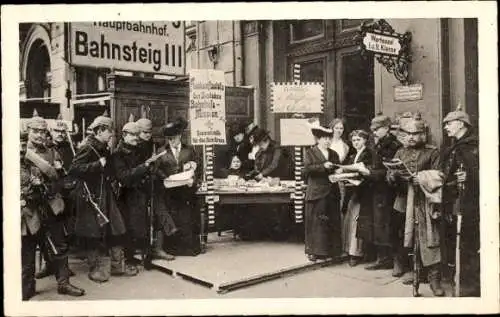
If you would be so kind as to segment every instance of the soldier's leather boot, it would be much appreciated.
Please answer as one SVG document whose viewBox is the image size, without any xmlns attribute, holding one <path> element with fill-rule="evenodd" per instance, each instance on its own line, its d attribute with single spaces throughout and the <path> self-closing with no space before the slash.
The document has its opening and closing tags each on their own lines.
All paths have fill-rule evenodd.
<svg viewBox="0 0 500 317">
<path fill-rule="evenodd" d="M 125 268 L 124 253 L 122 248 L 118 246 L 116 246 L 111 248 L 110 252 L 111 260 L 111 275 L 114 276 L 120 276 L 125 274 Z"/>
<path fill-rule="evenodd" d="M 70 281 L 63 283 L 62 283 L 58 285 L 58 289 L 57 290 L 59 294 L 61 294 L 78 297 L 78 296 L 82 296 L 85 294 L 85 290 L 84 290 L 73 285 L 68 282 Z"/>
<path fill-rule="evenodd" d="M 109 257 L 104 257 L 98 254 L 97 250 L 93 250 L 88 253 L 88 258 L 90 269 L 90 271 L 88 275 L 89 279 L 97 283 L 103 283 L 108 281 L 110 276 L 108 266 L 110 265 L 109 261 L 110 261 Z"/>
<path fill-rule="evenodd" d="M 159 231 L 157 232 L 156 233 L 156 239 L 154 248 L 153 253 L 152 255 L 154 259 L 161 259 L 165 260 L 170 261 L 175 259 L 175 256 L 172 255 L 167 253 L 163 250 L 163 243 L 164 239 L 163 232 Z"/>
<path fill-rule="evenodd" d="M 432 265 L 429 269 L 428 276 L 430 287 L 435 297 L 441 297 L 445 295 L 443 288 L 442 290 L 441 281 L 441 274 L 439 266 L 439 264 L 435 265 Z"/>
<path fill-rule="evenodd" d="M 68 260 L 67 256 L 60 256 L 62 257 L 55 258 L 52 262 L 51 268 L 53 268 L 57 281 L 58 287 L 57 289 L 59 294 L 62 294 L 72 296 L 83 296 L 85 293 L 85 291 L 69 283 L 69 273 Z"/>
</svg>

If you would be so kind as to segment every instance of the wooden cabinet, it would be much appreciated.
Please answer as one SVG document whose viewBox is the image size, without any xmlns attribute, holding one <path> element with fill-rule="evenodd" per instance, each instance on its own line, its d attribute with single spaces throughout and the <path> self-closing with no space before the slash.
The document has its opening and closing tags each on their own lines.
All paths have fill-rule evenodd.
<svg viewBox="0 0 500 317">
<path fill-rule="evenodd" d="M 117 137 L 121 135 L 121 127 L 128 121 L 130 114 L 133 114 L 136 120 L 141 117 L 141 109 L 145 109 L 147 117 L 153 121 L 153 137 L 156 143 L 161 145 L 165 142 L 162 133 L 162 126 L 178 117 L 188 120 L 189 90 L 188 82 L 170 81 L 150 78 L 109 75 L 107 79 L 108 89 L 112 94 L 110 110 L 115 121 Z M 253 89 L 237 87 L 226 87 L 226 127 L 233 124 L 248 123 L 254 120 L 254 94 Z M 223 167 L 227 160 L 224 156 L 228 149 L 228 145 L 217 145 L 215 149 L 216 158 L 215 163 L 215 169 Z M 183 135 L 183 142 L 189 143 L 190 127 L 189 124 Z M 196 148 L 201 155 L 201 146 Z M 227 134 L 227 141 L 232 137 Z"/>
</svg>

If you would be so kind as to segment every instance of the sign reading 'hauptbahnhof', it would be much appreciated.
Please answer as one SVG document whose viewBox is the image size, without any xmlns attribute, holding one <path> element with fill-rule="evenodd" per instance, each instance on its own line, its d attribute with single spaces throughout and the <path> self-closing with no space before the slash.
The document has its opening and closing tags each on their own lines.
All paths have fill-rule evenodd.
<svg viewBox="0 0 500 317">
<path fill-rule="evenodd" d="M 185 56 L 184 21 L 162 21 L 144 22 L 114 21 L 112 22 L 102 22 L 70 23 L 71 39 L 70 43 L 71 63 L 77 66 L 112 68 L 120 70 L 178 75 L 185 75 Z"/>
</svg>

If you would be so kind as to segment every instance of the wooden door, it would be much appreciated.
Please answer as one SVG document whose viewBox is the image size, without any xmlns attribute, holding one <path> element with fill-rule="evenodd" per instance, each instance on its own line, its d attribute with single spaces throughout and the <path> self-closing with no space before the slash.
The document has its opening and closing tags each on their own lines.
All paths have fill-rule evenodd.
<svg viewBox="0 0 500 317">
<path fill-rule="evenodd" d="M 336 96 L 337 102 L 336 108 L 338 113 L 345 118 L 347 125 L 347 133 L 355 129 L 364 129 L 369 131 L 370 123 L 375 114 L 374 99 L 374 62 L 372 58 L 364 59 L 359 53 L 358 47 L 349 47 L 338 50 L 336 54 L 337 74 L 336 82 L 337 92 Z"/>
</svg>

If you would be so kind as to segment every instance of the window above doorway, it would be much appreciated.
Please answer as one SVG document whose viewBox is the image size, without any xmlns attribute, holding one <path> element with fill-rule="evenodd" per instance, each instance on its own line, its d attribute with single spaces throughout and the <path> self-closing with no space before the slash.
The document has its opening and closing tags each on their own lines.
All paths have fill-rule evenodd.
<svg viewBox="0 0 500 317">
<path fill-rule="evenodd" d="M 290 28 L 290 44 L 301 43 L 317 39 L 323 38 L 325 35 L 325 25 L 324 20 L 293 20 L 289 22 Z"/>
</svg>

